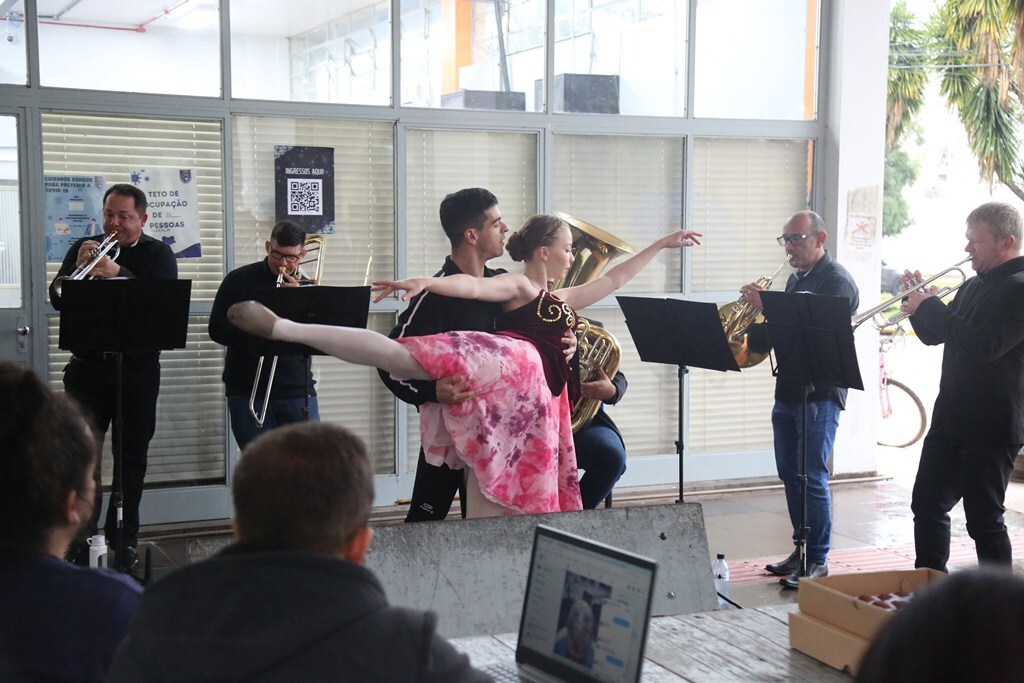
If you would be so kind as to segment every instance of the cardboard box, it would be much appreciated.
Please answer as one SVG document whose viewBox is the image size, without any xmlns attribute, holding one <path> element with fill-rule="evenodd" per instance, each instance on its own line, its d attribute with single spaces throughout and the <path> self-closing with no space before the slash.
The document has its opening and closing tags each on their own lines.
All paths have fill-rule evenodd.
<svg viewBox="0 0 1024 683">
<path fill-rule="evenodd" d="M 856 676 L 861 659 L 870 645 L 869 640 L 832 625 L 824 621 L 799 612 L 793 612 L 788 615 L 791 647 L 839 670 L 847 670 Z"/>
<path fill-rule="evenodd" d="M 936 581 L 946 577 L 944 573 L 931 569 L 916 569 L 905 571 L 860 572 L 814 579 L 801 579 L 798 599 L 800 611 L 805 615 L 812 616 L 863 638 L 870 640 L 894 612 L 872 605 L 858 599 L 862 595 L 876 595 L 884 593 L 904 593 L 915 592 Z"/>
</svg>

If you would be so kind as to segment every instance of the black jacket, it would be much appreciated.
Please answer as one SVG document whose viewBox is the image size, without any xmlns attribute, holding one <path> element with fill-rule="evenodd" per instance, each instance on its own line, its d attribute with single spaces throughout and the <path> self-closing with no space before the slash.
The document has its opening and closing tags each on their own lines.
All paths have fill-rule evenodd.
<svg viewBox="0 0 1024 683">
<path fill-rule="evenodd" d="M 801 292 L 844 297 L 848 298 L 851 320 L 859 306 L 859 291 L 852 277 L 846 269 L 831 257 L 827 250 L 812 269 L 805 274 L 793 273 L 788 280 L 785 289 L 787 293 Z M 776 380 L 775 400 L 790 403 L 801 403 L 803 399 L 803 388 L 799 381 L 780 376 Z M 825 383 L 817 383 L 808 397 L 809 401 L 835 400 L 844 409 L 848 390 Z M 752 325 L 748 332 L 748 346 L 750 350 L 762 353 L 767 352 L 770 347 L 766 322 L 756 325 Z"/>
<path fill-rule="evenodd" d="M 275 288 L 277 277 L 269 268 L 265 257 L 264 260 L 237 268 L 226 276 L 217 291 L 209 319 L 208 332 L 212 340 L 227 347 L 223 375 L 226 396 L 250 396 L 260 356 L 250 352 L 250 344 L 256 339 L 230 323 L 227 318 L 227 311 L 230 306 L 241 301 L 253 299 L 256 291 Z M 307 357 L 296 355 L 283 355 L 278 357 L 271 394 L 272 399 L 304 398 L 308 389 L 310 397 L 316 395 Z M 261 376 L 261 384 L 257 394 L 263 397 L 271 359 L 266 359 Z"/>
<path fill-rule="evenodd" d="M 114 661 L 109 679 L 110 683 L 143 681 L 196 683 L 234 681 L 262 682 L 373 681 L 382 683 L 485 681 L 491 679 L 470 667 L 469 660 L 435 632 L 435 614 L 389 606 L 380 583 L 368 569 L 339 559 L 300 551 L 267 551 L 238 543 L 209 560 L 182 568 L 147 588 L 128 635 Z"/>
<path fill-rule="evenodd" d="M 948 306 L 936 297 L 923 301 L 910 321 L 920 340 L 927 345 L 945 344 L 939 393 L 934 407 L 930 432 L 958 439 L 1003 444 L 1024 444 L 1024 257 L 1018 257 L 966 281 Z"/>
<path fill-rule="evenodd" d="M 419 336 L 455 331 L 470 330 L 490 332 L 494 331 L 496 320 L 502 313 L 501 303 L 451 298 L 428 292 L 422 292 L 411 300 L 406 310 L 399 316 L 398 323 L 388 336 L 392 338 Z M 404 402 L 418 406 L 426 402 L 436 402 L 436 386 L 434 381 L 405 380 L 401 381 L 392 380 L 388 373 L 379 370 L 381 379 L 393 394 Z M 443 267 L 434 277 L 440 277 L 462 273 L 457 265 L 448 256 Z M 507 272 L 502 269 L 484 268 L 484 278 Z"/>
</svg>

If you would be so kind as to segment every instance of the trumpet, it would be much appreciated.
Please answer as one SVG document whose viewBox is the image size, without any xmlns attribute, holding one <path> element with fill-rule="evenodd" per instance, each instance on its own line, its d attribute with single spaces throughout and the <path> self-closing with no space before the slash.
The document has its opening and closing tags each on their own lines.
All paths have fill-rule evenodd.
<svg viewBox="0 0 1024 683">
<path fill-rule="evenodd" d="M 78 266 L 70 275 L 57 278 L 53 288 L 57 296 L 61 296 L 62 284 L 64 280 L 82 280 L 87 278 L 96 265 L 113 250 L 112 260 L 116 260 L 120 253 L 120 246 L 116 239 L 117 231 L 111 231 L 99 245 L 90 251 L 90 260 Z"/>
<path fill-rule="evenodd" d="M 942 287 L 936 292 L 936 296 L 942 298 L 955 291 L 964 284 L 967 278 L 962 266 L 972 259 L 968 257 L 923 281 L 917 283 L 893 297 L 873 308 L 859 314 L 852 319 L 852 324 L 854 331 L 864 322 L 871 320 L 876 328 L 880 330 L 887 326 L 894 325 L 909 317 L 906 313 L 900 311 L 886 318 L 881 315 L 886 310 L 901 303 L 908 294 L 925 289 L 935 280 L 952 275 L 960 279 L 955 285 Z"/>
</svg>

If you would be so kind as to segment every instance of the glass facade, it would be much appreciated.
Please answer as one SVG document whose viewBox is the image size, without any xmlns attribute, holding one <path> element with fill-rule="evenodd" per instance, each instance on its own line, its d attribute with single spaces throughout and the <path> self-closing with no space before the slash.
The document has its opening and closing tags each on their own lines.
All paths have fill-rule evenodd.
<svg viewBox="0 0 1024 683">
<path fill-rule="evenodd" d="M 817 11 L 815 2 L 786 0 L 772 17 L 752 1 L 748 11 L 773 26 L 758 40 L 725 21 L 728 3 L 718 0 L 507 0 L 490 3 L 449 0 L 361 1 L 186 0 L 167 13 L 160 2 L 78 3 L 66 9 L 38 0 L 38 16 L 27 17 L 21 1 L 10 6 L 39 36 L 34 46 L 7 15 L 6 31 L 20 31 L 7 51 L 38 64 L 39 83 L 24 87 L 30 70 L 15 59 L 0 61 L 0 94 L 28 94 L 31 149 L 31 200 L 42 204 L 46 174 L 100 175 L 109 183 L 130 181 L 132 168 L 193 169 L 198 183 L 198 224 L 203 256 L 179 260 L 180 275 L 193 281 L 188 348 L 165 354 L 157 439 L 151 452 L 151 482 L 169 487 L 192 488 L 229 483 L 235 452 L 223 403 L 222 350 L 205 335 L 212 298 L 225 273 L 262 257 L 262 245 L 276 219 L 274 154 L 277 146 L 332 149 L 336 232 L 328 237 L 325 285 L 362 285 L 381 277 L 434 274 L 450 249 L 437 221 L 438 204 L 447 193 L 470 185 L 492 189 L 512 230 L 534 212 L 561 211 L 594 224 L 638 248 L 670 230 L 688 226 L 705 232 L 704 247 L 660 255 L 625 291 L 663 296 L 696 295 L 726 303 L 741 285 L 775 269 L 780 250 L 771 238 L 788 215 L 813 203 L 814 143 L 823 134 L 816 120 Z M 314 362 L 322 418 L 354 429 L 370 446 L 378 478 L 378 505 L 408 497 L 418 444 L 417 411 L 396 401 L 370 370 L 316 357 Z M 643 462 L 674 457 L 679 383 L 674 369 L 641 363 L 614 297 L 585 310 L 619 337 L 631 391 L 611 412 L 624 433 L 633 471 L 645 472 Z M 700 377 L 690 382 L 687 423 L 690 449 L 709 454 L 770 448 L 770 425 L 746 433 L 712 417 L 724 402 L 730 415 L 755 404 L 765 421 L 769 378 L 746 375 L 726 387 Z M 57 384 L 67 355 L 57 348 L 57 314 L 39 297 L 30 302 L 45 319 L 46 340 L 36 364 Z M 405 304 L 391 298 L 371 306 L 369 327 L 387 332 Z M 0 129 L 0 167 L 18 154 L 17 141 Z M 652 468 L 640 477 L 647 483 L 672 483 L 676 471 Z M 49 279 L 56 269 L 34 241 L 30 253 Z M 5 220 L 31 234 L 25 215 Z M 517 270 L 505 256 L 491 265 Z"/>
</svg>

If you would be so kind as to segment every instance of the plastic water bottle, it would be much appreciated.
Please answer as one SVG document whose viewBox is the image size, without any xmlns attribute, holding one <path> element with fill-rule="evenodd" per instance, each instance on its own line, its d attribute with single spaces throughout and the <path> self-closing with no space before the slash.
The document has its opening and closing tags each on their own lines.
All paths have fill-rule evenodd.
<svg viewBox="0 0 1024 683">
<path fill-rule="evenodd" d="M 719 609 L 727 608 L 729 604 L 722 596 L 729 598 L 729 581 L 730 577 L 729 570 L 724 554 L 719 553 L 713 565 L 712 569 L 714 576 L 715 586 L 718 596 Z"/>
<path fill-rule="evenodd" d="M 107 556 L 108 550 L 104 534 L 98 534 L 88 538 L 87 542 L 89 546 L 89 567 L 107 567 Z"/>
</svg>

